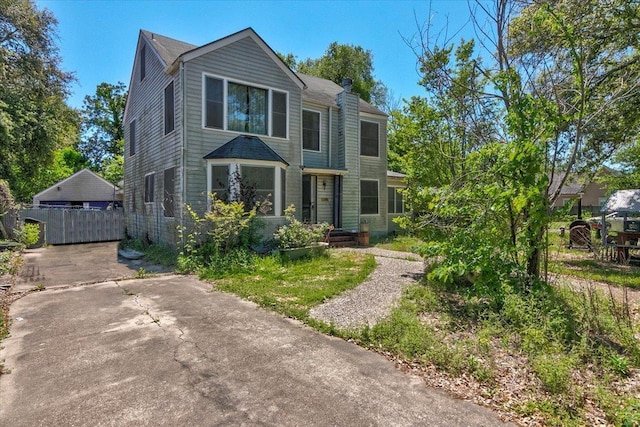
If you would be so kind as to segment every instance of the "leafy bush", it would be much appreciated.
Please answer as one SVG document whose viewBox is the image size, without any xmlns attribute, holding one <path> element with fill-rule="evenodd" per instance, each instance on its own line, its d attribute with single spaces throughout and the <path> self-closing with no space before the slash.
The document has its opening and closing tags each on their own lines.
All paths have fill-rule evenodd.
<svg viewBox="0 0 640 427">
<path fill-rule="evenodd" d="M 329 224 L 324 223 L 313 225 L 303 223 L 295 218 L 295 207 L 291 205 L 284 210 L 284 214 L 288 224 L 279 227 L 275 232 L 273 236 L 278 248 L 283 249 L 298 248 L 308 246 L 314 243 L 322 241 L 326 232 L 329 228 Z"/>
<path fill-rule="evenodd" d="M 40 237 L 40 228 L 38 224 L 30 223 L 25 223 L 14 231 L 17 241 L 18 241 L 27 247 L 34 245 L 39 241 Z"/>
<path fill-rule="evenodd" d="M 179 228 L 179 236 L 185 238 L 184 245 L 178 257 L 177 264 L 177 270 L 185 273 L 196 272 L 206 276 L 215 277 L 226 271 L 249 271 L 255 263 L 255 256 L 251 251 L 251 247 L 258 244 L 261 239 L 259 231 L 264 225 L 263 221 L 257 214 L 259 204 L 248 210 L 243 202 L 239 201 L 226 202 L 217 198 L 213 193 L 211 210 L 206 212 L 201 218 L 188 204 L 185 208 L 191 220 L 192 225 L 188 233 L 186 228 Z"/>
</svg>

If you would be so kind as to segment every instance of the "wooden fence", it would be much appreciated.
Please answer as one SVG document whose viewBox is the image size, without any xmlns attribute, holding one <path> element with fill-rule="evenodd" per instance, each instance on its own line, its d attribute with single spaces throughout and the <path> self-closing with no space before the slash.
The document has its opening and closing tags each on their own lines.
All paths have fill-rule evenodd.
<svg viewBox="0 0 640 427">
<path fill-rule="evenodd" d="M 70 209 L 64 208 L 26 208 L 13 213 L 7 214 L 4 218 L 5 227 L 9 233 L 14 229 L 19 222 L 31 222 L 42 223 L 41 229 L 45 235 L 44 244 L 66 244 L 121 240 L 124 232 L 124 217 L 122 209 L 111 210 Z"/>
</svg>

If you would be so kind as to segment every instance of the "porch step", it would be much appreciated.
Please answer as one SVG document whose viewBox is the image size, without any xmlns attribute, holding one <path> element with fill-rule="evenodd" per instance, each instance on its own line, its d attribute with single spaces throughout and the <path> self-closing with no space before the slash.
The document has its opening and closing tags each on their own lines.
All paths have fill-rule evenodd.
<svg viewBox="0 0 640 427">
<path fill-rule="evenodd" d="M 347 247 L 356 246 L 356 239 L 354 234 L 348 231 L 336 230 L 331 230 L 330 234 L 328 239 L 330 247 Z"/>
</svg>

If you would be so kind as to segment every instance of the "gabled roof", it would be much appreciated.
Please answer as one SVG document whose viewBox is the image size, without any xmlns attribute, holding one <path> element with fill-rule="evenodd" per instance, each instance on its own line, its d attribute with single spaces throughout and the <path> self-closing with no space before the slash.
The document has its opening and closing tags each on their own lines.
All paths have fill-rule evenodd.
<svg viewBox="0 0 640 427">
<path fill-rule="evenodd" d="M 569 176 L 565 182 L 560 191 L 560 196 L 576 196 L 580 193 L 584 191 L 585 183 L 578 180 L 575 177 Z M 554 194 L 558 188 L 561 182 L 564 173 L 558 173 L 554 175 L 554 176 L 549 188 L 549 194 Z"/>
<path fill-rule="evenodd" d="M 300 73 L 296 73 L 300 77 L 307 87 L 303 94 L 303 99 L 310 102 L 313 102 L 328 106 L 337 106 L 336 100 L 336 96 L 344 90 L 344 88 L 330 80 Z M 361 99 L 359 101 L 359 107 L 361 112 L 386 116 L 386 114 L 376 107 Z"/>
<path fill-rule="evenodd" d="M 287 162 L 258 137 L 245 135 L 240 135 L 205 156 L 204 159 L 240 159 L 257 160 L 282 163 L 288 166 Z"/>
<path fill-rule="evenodd" d="M 44 201 L 107 201 L 115 199 L 115 195 L 119 193 L 120 189 L 116 186 L 88 169 L 83 169 L 37 194 L 33 198 L 34 205 Z"/>
<path fill-rule="evenodd" d="M 289 76 L 299 88 L 304 88 L 304 82 L 298 77 L 251 27 L 201 46 L 197 46 L 143 30 L 141 32 L 148 41 L 156 50 L 168 68 L 167 71 L 172 73 L 176 68 L 180 59 L 187 61 L 194 59 L 200 56 L 214 51 L 248 37 L 255 41 L 283 72 Z"/>
<path fill-rule="evenodd" d="M 180 58 L 187 61 L 216 50 L 247 37 L 253 39 L 265 52 L 299 87 L 303 88 L 303 99 L 326 106 L 336 106 L 336 96 L 344 90 L 341 86 L 329 80 L 292 71 L 271 48 L 253 29 L 250 27 L 202 46 L 190 44 L 145 30 L 141 30 L 141 34 L 154 49 L 163 62 L 168 72 L 173 72 L 178 63 Z M 379 115 L 387 115 L 376 107 L 360 99 L 359 104 L 361 112 Z"/>
<path fill-rule="evenodd" d="M 197 46 L 151 32 L 146 30 L 141 30 L 142 35 L 146 38 L 148 43 L 153 46 L 166 66 L 170 65 L 181 55 L 186 52 L 197 48 Z"/>
</svg>

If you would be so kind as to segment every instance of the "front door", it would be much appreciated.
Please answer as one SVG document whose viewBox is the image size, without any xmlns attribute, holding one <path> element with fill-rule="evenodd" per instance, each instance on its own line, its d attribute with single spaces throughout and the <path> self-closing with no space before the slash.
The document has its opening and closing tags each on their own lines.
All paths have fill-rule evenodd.
<svg viewBox="0 0 640 427">
<path fill-rule="evenodd" d="M 303 222 L 316 224 L 316 199 L 317 195 L 316 193 L 317 177 L 312 175 L 302 175 L 302 218 Z"/>
</svg>

